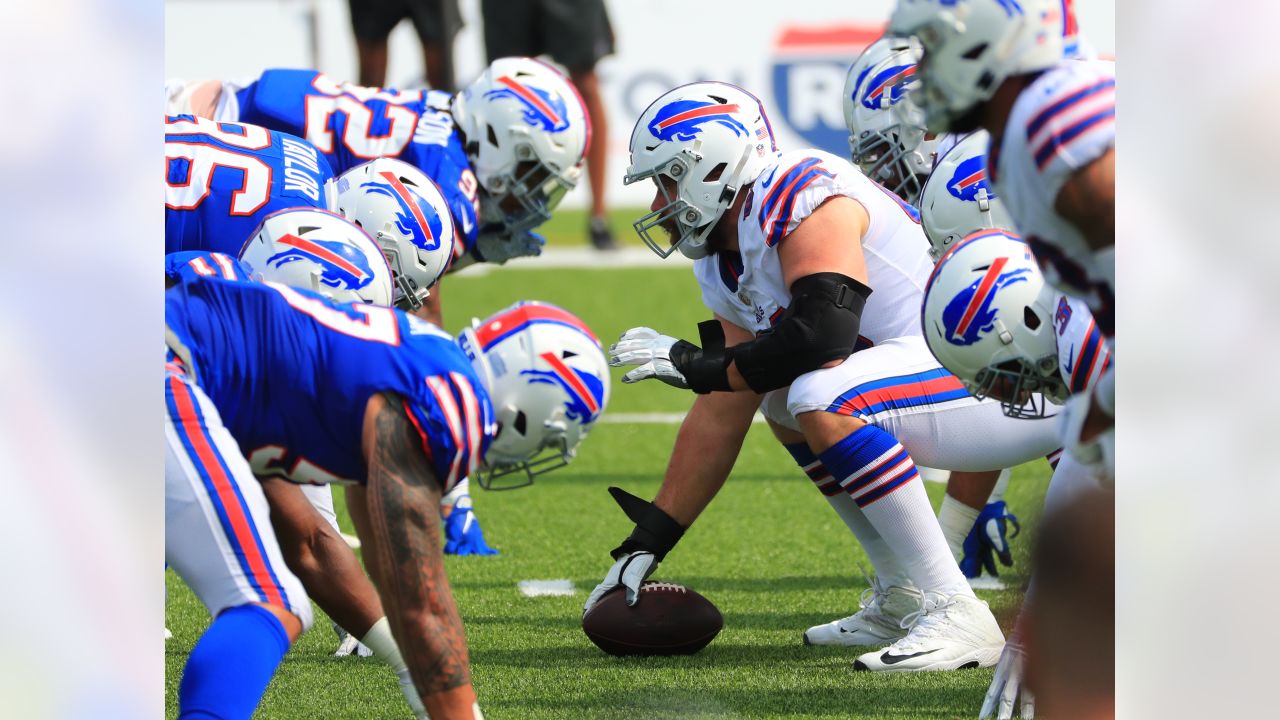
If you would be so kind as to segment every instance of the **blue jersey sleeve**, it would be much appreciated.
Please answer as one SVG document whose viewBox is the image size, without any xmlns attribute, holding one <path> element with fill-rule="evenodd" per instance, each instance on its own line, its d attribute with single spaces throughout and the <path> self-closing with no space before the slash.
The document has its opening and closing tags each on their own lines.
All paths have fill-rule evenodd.
<svg viewBox="0 0 1280 720">
<path fill-rule="evenodd" d="M 276 211 L 298 207 L 325 208 L 325 186 L 333 177 L 332 169 L 315 148 L 300 138 L 249 124 L 220 122 L 189 116 L 167 116 L 165 121 L 166 187 L 165 241 L 166 253 L 200 250 L 220 252 L 234 257 L 265 218 Z"/>
<path fill-rule="evenodd" d="M 250 281 L 251 277 L 250 269 L 237 258 L 223 253 L 204 251 L 184 251 L 165 255 L 165 277 L 170 283 L 183 282 L 199 277 L 213 277 L 230 280 Z"/>
</svg>

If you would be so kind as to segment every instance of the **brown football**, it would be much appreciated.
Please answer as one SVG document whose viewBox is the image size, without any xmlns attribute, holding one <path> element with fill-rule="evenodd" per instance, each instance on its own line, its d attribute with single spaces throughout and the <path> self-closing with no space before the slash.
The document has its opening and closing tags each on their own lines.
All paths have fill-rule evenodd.
<svg viewBox="0 0 1280 720">
<path fill-rule="evenodd" d="M 642 583 L 639 600 L 634 607 L 628 607 L 621 587 L 604 596 L 583 616 L 583 630 L 592 642 L 607 653 L 620 656 L 637 655 L 676 655 L 696 653 L 712 641 L 723 627 L 723 617 L 714 604 L 690 588 L 673 583 L 650 581 Z"/>
</svg>

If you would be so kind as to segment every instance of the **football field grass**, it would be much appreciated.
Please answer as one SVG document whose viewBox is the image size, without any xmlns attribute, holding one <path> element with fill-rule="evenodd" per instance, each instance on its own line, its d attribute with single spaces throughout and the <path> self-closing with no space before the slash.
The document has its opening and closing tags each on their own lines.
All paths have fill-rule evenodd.
<svg viewBox="0 0 1280 720">
<path fill-rule="evenodd" d="M 724 615 L 725 629 L 703 652 L 690 657 L 616 659 L 597 650 L 580 630 L 581 602 L 611 564 L 608 553 L 632 527 L 605 490 L 614 484 L 646 498 L 656 493 L 677 425 L 600 423 L 583 444 L 576 462 L 518 491 L 490 493 L 473 486 L 474 505 L 490 544 L 502 550 L 499 557 L 446 558 L 449 576 L 466 626 L 474 684 L 486 718 L 974 718 L 992 674 L 988 669 L 924 674 L 854 673 L 855 649 L 803 646 L 803 629 L 853 612 L 866 583 L 859 569 L 869 564 L 849 532 L 762 424 L 754 425 L 726 487 L 655 574 L 655 578 L 687 584 L 713 601 Z M 628 327 L 645 324 L 675 336 L 696 337 L 695 323 L 707 317 L 688 267 L 681 269 L 501 269 L 482 275 L 447 278 L 442 291 L 447 329 L 455 332 L 473 316 L 482 317 L 521 298 L 554 302 L 580 315 L 607 345 Z M 317 607 L 315 626 L 299 640 L 282 664 L 259 709 L 260 718 L 409 718 L 392 672 L 375 659 L 332 658 L 337 640 Z M 1004 576 L 1010 590 L 983 592 L 1007 633 L 1020 598 L 1029 547 L 1049 475 L 1046 463 L 1017 467 L 1006 500 L 1023 521 L 1023 534 L 1014 541 L 1015 567 Z M 168 573 L 166 675 L 168 717 L 175 717 L 178 681 L 188 653 L 210 620 L 200 604 L 175 575 Z M 615 370 L 607 416 L 619 413 L 677 413 L 687 410 L 693 395 L 653 382 L 623 387 Z M 570 579 L 578 590 L 573 597 L 524 597 L 516 584 L 527 579 Z M 936 507 L 943 487 L 928 484 Z M 352 533 L 338 492 L 343 528 Z"/>
</svg>

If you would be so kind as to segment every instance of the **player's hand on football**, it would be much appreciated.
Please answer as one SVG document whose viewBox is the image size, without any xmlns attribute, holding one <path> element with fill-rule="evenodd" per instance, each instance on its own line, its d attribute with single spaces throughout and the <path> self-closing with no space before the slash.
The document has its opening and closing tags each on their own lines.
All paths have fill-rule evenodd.
<svg viewBox="0 0 1280 720">
<path fill-rule="evenodd" d="M 1023 653 L 1016 630 L 1007 642 L 995 669 L 993 679 L 984 699 L 979 718 L 983 720 L 993 717 L 997 720 L 1011 720 L 1016 716 L 1026 720 L 1034 719 L 1034 698 L 1031 692 L 1022 686 L 1023 674 Z"/>
<path fill-rule="evenodd" d="M 485 262 L 503 264 L 514 257 L 531 257 L 540 255 L 546 240 L 541 235 L 530 231 L 511 232 L 505 229 L 490 230 L 482 228 L 476 238 L 476 253 L 478 258 Z"/>
<path fill-rule="evenodd" d="M 658 564 L 654 554 L 647 551 L 633 551 L 619 558 L 610 569 L 603 580 L 588 596 L 583 609 L 584 614 L 609 592 L 620 586 L 625 588 L 627 606 L 634 606 L 638 600 L 641 583 L 653 573 Z"/>
<path fill-rule="evenodd" d="M 623 376 L 622 381 L 628 384 L 651 378 L 656 378 L 673 387 L 688 389 L 689 385 L 683 373 L 676 366 L 671 358 L 672 348 L 683 341 L 661 334 L 651 328 L 637 327 L 627 331 L 609 348 L 608 359 L 611 367 L 638 366 Z"/>
</svg>

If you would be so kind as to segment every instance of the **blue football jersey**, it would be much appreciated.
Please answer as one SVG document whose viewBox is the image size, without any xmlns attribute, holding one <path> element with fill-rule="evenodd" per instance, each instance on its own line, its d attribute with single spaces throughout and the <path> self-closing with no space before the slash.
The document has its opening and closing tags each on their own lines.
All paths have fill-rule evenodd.
<svg viewBox="0 0 1280 720">
<path fill-rule="evenodd" d="M 184 251 L 165 255 L 165 270 L 166 280 L 170 282 L 182 282 L 199 277 L 217 277 L 230 280 L 247 281 L 251 279 L 251 269 L 236 257 L 217 252 L 203 251 Z"/>
<path fill-rule="evenodd" d="M 367 473 L 360 440 L 367 401 L 374 393 L 387 392 L 400 396 L 440 482 L 446 491 L 477 468 L 497 428 L 488 395 L 462 351 L 450 336 L 430 323 L 394 309 L 360 303 L 336 304 L 317 294 L 274 283 L 249 283 L 203 278 L 181 283 L 166 291 L 166 343 L 218 409 L 224 423 L 258 476 L 281 476 L 298 483 L 365 483 Z"/>
<path fill-rule="evenodd" d="M 238 120 L 304 137 L 323 153 L 338 174 L 377 157 L 393 157 L 419 168 L 436 182 L 448 202 L 461 243 L 455 244 L 455 258 L 474 247 L 478 223 L 478 184 L 449 110 L 452 95 L 439 91 L 404 91 L 339 84 L 315 70 L 274 69 L 265 71 L 257 80 L 237 92 Z"/>
<path fill-rule="evenodd" d="M 187 115 L 165 116 L 166 189 L 165 235 L 166 253 L 201 250 L 220 252 L 235 257 L 266 216 L 281 210 L 297 207 L 326 208 L 325 185 L 334 175 L 328 163 L 306 140 L 246 124 L 219 122 Z"/>
</svg>

